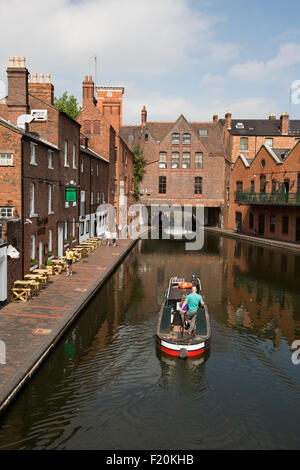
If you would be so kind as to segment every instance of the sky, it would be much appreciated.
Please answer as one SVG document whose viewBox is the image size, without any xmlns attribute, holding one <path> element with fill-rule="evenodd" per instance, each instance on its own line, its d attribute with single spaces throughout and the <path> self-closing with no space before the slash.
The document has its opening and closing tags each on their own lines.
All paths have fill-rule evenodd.
<svg viewBox="0 0 300 470">
<path fill-rule="evenodd" d="M 291 99 L 290 91 L 292 84 L 300 80 L 300 2 L 293 0 L 250 0 L 112 0 L 0 0 L 1 27 L 0 32 L 0 98 L 6 94 L 6 71 L 10 56 L 24 56 L 30 73 L 50 73 L 57 98 L 65 91 L 75 95 L 81 105 L 82 99 L 82 82 L 85 75 L 92 75 L 97 85 L 117 85 L 126 87 L 123 99 L 123 124 L 140 124 L 142 106 L 146 105 L 149 121 L 175 121 L 181 113 L 190 121 L 211 121 L 215 112 L 222 118 L 229 109 L 235 119 L 266 118 L 273 112 L 279 117 L 282 112 L 289 112 L 292 119 L 300 119 L 300 105 Z"/>
</svg>

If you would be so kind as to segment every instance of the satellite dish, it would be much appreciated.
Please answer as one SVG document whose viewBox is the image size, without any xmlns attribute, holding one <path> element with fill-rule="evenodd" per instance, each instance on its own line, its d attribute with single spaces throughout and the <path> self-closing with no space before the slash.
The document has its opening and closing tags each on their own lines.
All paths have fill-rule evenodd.
<svg viewBox="0 0 300 470">
<path fill-rule="evenodd" d="M 17 120 L 17 126 L 24 129 L 26 123 L 30 123 L 35 119 L 34 116 L 27 114 L 23 114 L 19 116 Z"/>
</svg>

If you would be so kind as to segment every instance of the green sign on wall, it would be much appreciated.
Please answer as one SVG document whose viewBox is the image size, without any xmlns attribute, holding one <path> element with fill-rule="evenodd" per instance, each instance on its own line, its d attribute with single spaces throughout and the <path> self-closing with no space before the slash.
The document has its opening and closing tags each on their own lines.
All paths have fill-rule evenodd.
<svg viewBox="0 0 300 470">
<path fill-rule="evenodd" d="M 65 188 L 65 198 L 66 202 L 76 202 L 77 200 L 77 188 L 69 187 L 71 188 Z"/>
</svg>

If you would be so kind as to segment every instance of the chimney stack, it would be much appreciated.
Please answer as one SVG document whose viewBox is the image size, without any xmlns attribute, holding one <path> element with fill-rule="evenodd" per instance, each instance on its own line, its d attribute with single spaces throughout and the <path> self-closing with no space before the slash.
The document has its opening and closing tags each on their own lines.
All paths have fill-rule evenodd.
<svg viewBox="0 0 300 470">
<path fill-rule="evenodd" d="M 276 120 L 276 114 L 270 114 L 269 116 L 269 120 Z"/>
<path fill-rule="evenodd" d="M 218 114 L 216 113 L 214 113 L 213 117 L 213 121 L 214 123 L 218 122 L 219 118 L 218 119 Z"/>
<path fill-rule="evenodd" d="M 225 120 L 226 128 L 229 130 L 231 130 L 231 127 L 232 115 L 230 111 L 227 111 L 225 115 Z"/>
<path fill-rule="evenodd" d="M 50 73 L 45 73 L 47 74 L 41 73 L 39 75 L 39 83 L 38 80 L 38 74 L 33 72 L 32 77 L 32 82 L 31 79 L 31 75 L 29 75 L 28 80 L 28 87 L 29 93 L 54 106 L 54 87 L 50 81 Z"/>
<path fill-rule="evenodd" d="M 280 125 L 281 134 L 284 135 L 288 135 L 289 133 L 289 115 L 287 112 L 283 112 L 280 119 L 281 127 Z"/>
<path fill-rule="evenodd" d="M 146 124 L 147 120 L 147 113 L 145 105 L 144 105 L 141 112 L 141 123 L 143 127 Z"/>
<path fill-rule="evenodd" d="M 92 79 L 92 76 L 85 76 L 85 78 L 82 84 L 83 98 L 83 109 L 86 105 L 90 104 L 94 104 L 95 99 L 94 96 L 94 83 Z"/>
<path fill-rule="evenodd" d="M 16 125 L 19 116 L 23 114 L 29 114 L 28 95 L 28 77 L 29 73 L 25 65 L 25 57 L 15 57 L 11 56 L 9 59 L 10 63 L 7 69 L 8 91 L 7 103 L 8 111 L 8 118 L 12 123 Z"/>
</svg>

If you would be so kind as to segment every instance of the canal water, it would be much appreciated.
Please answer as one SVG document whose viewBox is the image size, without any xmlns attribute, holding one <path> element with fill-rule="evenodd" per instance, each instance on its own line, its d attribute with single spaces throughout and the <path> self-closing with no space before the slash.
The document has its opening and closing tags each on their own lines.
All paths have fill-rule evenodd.
<svg viewBox="0 0 300 470">
<path fill-rule="evenodd" d="M 0 418 L 0 449 L 140 449 L 300 449 L 300 366 L 292 362 L 294 341 L 300 338 L 300 256 L 206 233 L 204 248 L 198 252 L 186 251 L 184 242 L 167 240 L 144 240 L 139 242 L 98 293 L 38 371 Z M 155 339 L 157 316 L 169 278 L 174 275 L 187 276 L 200 275 L 211 319 L 212 337 L 210 355 L 204 359 L 182 360 L 169 358 L 158 351 Z"/>
</svg>

